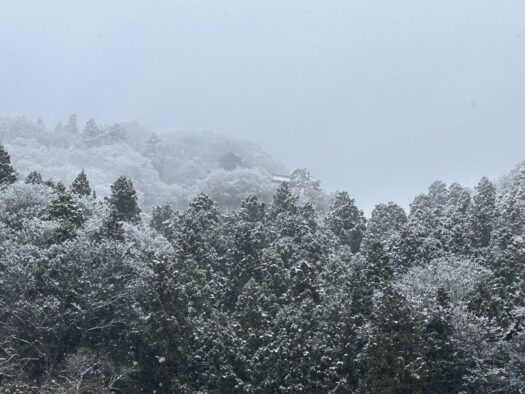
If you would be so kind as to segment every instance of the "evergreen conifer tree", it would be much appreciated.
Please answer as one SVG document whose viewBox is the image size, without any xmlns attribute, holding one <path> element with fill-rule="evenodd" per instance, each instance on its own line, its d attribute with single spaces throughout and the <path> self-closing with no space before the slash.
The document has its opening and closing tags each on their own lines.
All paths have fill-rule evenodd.
<svg viewBox="0 0 525 394">
<path fill-rule="evenodd" d="M 496 193 L 495 186 L 484 176 L 477 185 L 476 190 L 477 194 L 474 196 L 470 214 L 471 231 L 471 235 L 473 246 L 479 248 L 483 248 L 488 246 L 491 238 L 491 234 L 494 229 L 497 215 L 496 206 Z"/>
<path fill-rule="evenodd" d="M 83 169 L 82 170 L 77 176 L 72 183 L 70 188 L 71 192 L 79 196 L 85 197 L 89 197 L 91 195 L 92 191 L 87 177 Z"/>
<path fill-rule="evenodd" d="M 136 223 L 140 221 L 140 216 L 141 210 L 138 205 L 137 198 L 137 194 L 130 179 L 124 176 L 120 176 L 111 187 L 111 195 L 108 200 L 110 206 L 119 220 L 127 222 Z"/>
<path fill-rule="evenodd" d="M 405 212 L 402 207 L 390 201 L 389 203 L 376 205 L 371 214 L 371 216 L 367 223 L 366 230 L 362 244 L 362 249 L 366 251 L 366 249 L 376 242 L 380 242 L 384 245 L 388 245 L 392 240 L 393 237 L 400 233 L 407 222 L 407 217 Z"/>
<path fill-rule="evenodd" d="M 422 349 L 424 365 L 421 368 L 421 384 L 425 392 L 434 393 L 448 393 L 460 391 L 463 384 L 463 377 L 466 372 L 465 367 L 465 363 L 462 357 L 462 353 L 453 334 L 452 315 L 450 300 L 449 295 L 443 287 L 439 287 L 436 296 L 436 305 L 434 309 L 425 320 L 422 333 L 423 341 Z"/>
<path fill-rule="evenodd" d="M 43 180 L 41 174 L 37 171 L 32 171 L 32 172 L 28 174 L 28 175 L 25 179 L 25 183 L 28 184 L 42 184 L 43 182 Z"/>
<path fill-rule="evenodd" d="M 356 206 L 354 200 L 349 197 L 348 193 L 339 191 L 336 195 L 325 220 L 325 226 L 335 234 L 342 244 L 350 247 L 352 252 L 355 253 L 359 251 L 364 233 L 366 229 L 366 220 L 362 212 Z"/>
<path fill-rule="evenodd" d="M 96 236 L 97 240 L 109 239 L 117 241 L 124 241 L 124 231 L 122 223 L 120 216 L 116 210 L 111 208 L 108 215 L 104 220 L 102 225 Z"/>
<path fill-rule="evenodd" d="M 57 191 L 57 195 L 55 199 L 50 202 L 49 211 L 50 218 L 57 220 L 61 224 L 57 231 L 57 239 L 59 243 L 73 236 L 75 229 L 82 225 L 84 221 L 84 218 L 82 210 L 71 196 L 71 194 L 64 190 Z"/>
<path fill-rule="evenodd" d="M 10 154 L 5 150 L 4 146 L 0 144 L 0 186 L 4 185 L 8 185 L 14 183 L 17 179 L 17 175 L 14 169 L 11 164 Z"/>
<path fill-rule="evenodd" d="M 420 338 L 415 320 L 405 300 L 397 290 L 390 286 L 386 286 L 382 291 L 374 306 L 368 342 L 359 357 L 362 362 L 364 374 L 360 382 L 359 392 L 368 393 L 409 393 L 420 392 L 418 380 L 414 372 L 418 369 L 419 349 Z"/>
<path fill-rule="evenodd" d="M 297 202 L 298 198 L 292 194 L 288 183 L 282 182 L 273 197 L 273 202 L 271 210 L 271 217 L 273 218 L 277 217 L 280 213 L 284 213 L 295 214 L 297 209 Z"/>
</svg>

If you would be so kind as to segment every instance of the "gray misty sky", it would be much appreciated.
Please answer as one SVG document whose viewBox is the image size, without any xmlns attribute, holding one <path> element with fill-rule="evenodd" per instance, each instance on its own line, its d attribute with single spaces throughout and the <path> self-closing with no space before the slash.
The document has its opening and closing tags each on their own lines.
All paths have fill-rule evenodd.
<svg viewBox="0 0 525 394">
<path fill-rule="evenodd" d="M 435 179 L 474 185 L 481 176 L 499 177 L 525 156 L 525 0 L 442 0 L 252 1 L 72 0 L 55 1 L 1 0 L 0 5 L 0 115 L 43 118 L 50 126 L 76 112 L 82 121 L 92 117 L 103 122 L 138 120 L 152 130 L 206 130 L 254 141 L 292 168 L 307 166 L 328 190 L 347 189 L 367 211 L 377 202 L 392 200 L 407 205 L 415 194 L 423 191 Z"/>
</svg>

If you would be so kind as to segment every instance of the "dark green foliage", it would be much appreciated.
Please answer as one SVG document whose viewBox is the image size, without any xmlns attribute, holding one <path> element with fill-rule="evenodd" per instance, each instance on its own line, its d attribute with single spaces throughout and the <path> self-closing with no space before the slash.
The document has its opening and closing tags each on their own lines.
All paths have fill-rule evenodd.
<svg viewBox="0 0 525 394">
<path fill-rule="evenodd" d="M 0 186 L 7 185 L 14 183 L 17 179 L 17 175 L 15 170 L 11 165 L 10 154 L 5 150 L 4 146 L 0 144 Z"/>
<path fill-rule="evenodd" d="M 78 226 L 82 225 L 82 217 L 80 209 L 78 204 L 74 200 L 70 193 L 64 192 L 59 192 L 56 198 L 51 201 L 49 208 L 49 213 L 51 218 L 61 220 L 68 221 Z"/>
<path fill-rule="evenodd" d="M 86 197 L 88 197 L 92 194 L 92 190 L 89 183 L 88 179 L 83 169 L 77 176 L 72 183 L 70 188 L 71 192 L 79 196 Z"/>
<path fill-rule="evenodd" d="M 476 188 L 477 193 L 473 198 L 470 217 L 473 246 L 478 248 L 487 247 L 490 242 L 492 232 L 494 228 L 497 215 L 496 208 L 496 191 L 494 185 L 485 177 L 480 180 L 480 181 Z"/>
<path fill-rule="evenodd" d="M 362 364 L 363 374 L 358 391 L 365 393 L 413 393 L 421 390 L 420 380 L 417 371 L 420 366 L 420 339 L 417 323 L 402 296 L 391 287 L 387 285 L 382 291 L 375 303 L 371 319 L 371 328 L 368 341 L 359 356 Z"/>
<path fill-rule="evenodd" d="M 172 241 L 174 240 L 176 226 L 178 218 L 176 215 L 176 213 L 169 204 L 162 206 L 158 206 L 153 209 L 150 224 L 151 227 L 160 233 L 169 240 Z"/>
<path fill-rule="evenodd" d="M 293 195 L 290 190 L 288 183 L 283 182 L 279 187 L 273 197 L 273 202 L 271 212 L 271 217 L 276 217 L 280 214 L 284 213 L 293 214 L 296 212 L 297 206 L 297 196 Z"/>
<path fill-rule="evenodd" d="M 64 184 L 60 181 L 55 184 L 51 182 L 49 185 L 54 188 L 57 193 L 66 193 L 66 188 Z"/>
<path fill-rule="evenodd" d="M 375 206 L 367 223 L 366 230 L 363 241 L 363 249 L 366 249 L 376 242 L 381 242 L 387 249 L 390 245 L 403 229 L 407 222 L 407 217 L 405 212 L 402 207 L 394 203 L 390 202 L 387 204 L 379 204 Z"/>
<path fill-rule="evenodd" d="M 72 237 L 76 228 L 80 227 L 84 221 L 84 217 L 82 208 L 74 199 L 70 193 L 60 189 L 55 198 L 50 202 L 49 209 L 49 214 L 50 218 L 58 221 L 60 225 L 57 231 L 56 237 L 59 242 L 63 241 Z"/>
<path fill-rule="evenodd" d="M 469 228 L 469 212 L 471 205 L 471 200 L 470 195 L 467 190 L 458 184 L 452 184 L 449 188 L 447 200 L 446 213 L 444 221 L 444 247 L 450 252 L 467 255 L 471 253 L 469 238 L 470 229 Z"/>
<path fill-rule="evenodd" d="M 255 222 L 262 221 L 265 216 L 265 204 L 258 201 L 257 196 L 253 195 L 249 197 L 241 203 L 241 217 L 245 220 L 251 222 Z"/>
<path fill-rule="evenodd" d="M 25 179 L 25 183 L 30 184 L 40 184 L 44 182 L 40 173 L 36 171 L 32 171 L 32 172 L 28 174 L 28 175 Z"/>
<path fill-rule="evenodd" d="M 127 222 L 136 223 L 140 221 L 140 216 L 141 210 L 138 205 L 137 198 L 137 194 L 130 179 L 121 175 L 111 187 L 111 195 L 108 200 L 110 206 L 115 213 L 116 217 L 119 220 Z"/>
<path fill-rule="evenodd" d="M 380 243 L 374 243 L 369 249 L 366 255 L 366 263 L 367 261 L 366 271 L 367 283 L 371 284 L 375 287 L 380 288 L 391 279 L 394 272 L 394 270 L 390 263 L 389 257 L 388 256 Z"/>
<path fill-rule="evenodd" d="M 501 234 L 494 243 L 494 249 L 490 259 L 493 271 L 493 275 L 484 282 L 480 284 L 475 295 L 472 299 L 470 307 L 477 313 L 495 320 L 499 326 L 506 330 L 523 318 L 521 310 L 525 310 L 525 251 L 523 239 L 513 235 L 510 231 Z"/>
<path fill-rule="evenodd" d="M 440 286 L 436 296 L 436 304 L 429 317 L 423 325 L 422 330 L 423 343 L 422 348 L 423 365 L 420 367 L 421 385 L 424 392 L 437 393 L 450 393 L 458 391 L 463 387 L 467 366 L 458 342 L 454 337 L 450 299 L 445 289 Z"/>
<path fill-rule="evenodd" d="M 409 217 L 397 204 L 378 204 L 368 222 L 347 193 L 338 193 L 326 215 L 320 214 L 304 196 L 319 186 L 303 169 L 295 172 L 293 190 L 285 182 L 279 187 L 269 208 L 253 194 L 244 200 L 239 209 L 225 212 L 206 194 L 198 194 L 181 213 L 166 204 L 152 209 L 148 222 L 140 223 L 141 212 L 131 180 L 122 176 L 111 186 L 111 196 L 104 202 L 96 201 L 83 170 L 67 191 L 62 183 L 45 182 L 34 172 L 26 181 L 0 190 L 0 392 L 247 393 L 519 393 L 524 391 L 525 243 L 519 231 L 521 208 L 504 215 L 499 213 L 519 205 L 496 195 L 492 183 L 482 180 L 472 201 L 467 190 L 456 184 L 433 183 L 426 194 L 415 197 Z M 463 275 L 468 268 L 475 279 Z"/>
<path fill-rule="evenodd" d="M 354 254 L 359 251 L 366 228 L 366 220 L 362 212 L 356 206 L 354 200 L 349 197 L 348 193 L 339 191 L 336 195 L 325 220 L 325 225 L 329 230 L 333 232 L 343 245 L 348 245 Z"/>
<path fill-rule="evenodd" d="M 115 209 L 110 209 L 108 215 L 104 220 L 99 232 L 95 235 L 98 240 L 106 238 L 111 239 L 115 241 L 124 241 L 124 231 L 120 215 L 118 213 Z"/>
</svg>

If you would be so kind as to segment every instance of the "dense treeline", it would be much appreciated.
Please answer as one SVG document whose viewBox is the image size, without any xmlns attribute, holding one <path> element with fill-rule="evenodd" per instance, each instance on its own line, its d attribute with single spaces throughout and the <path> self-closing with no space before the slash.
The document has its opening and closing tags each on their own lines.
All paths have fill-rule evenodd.
<svg viewBox="0 0 525 394">
<path fill-rule="evenodd" d="M 473 193 L 458 184 L 433 183 L 426 194 L 415 197 L 408 214 L 395 203 L 377 205 L 368 221 L 347 193 L 337 193 L 321 217 L 309 202 L 301 202 L 285 183 L 280 186 L 267 206 L 254 195 L 245 199 L 239 209 L 224 212 L 205 194 L 197 196 L 183 212 L 166 205 L 157 207 L 149 214 L 142 212 L 131 180 L 123 176 L 116 180 L 107 199 L 99 200 L 94 196 L 87 175 L 82 171 L 70 186 L 44 179 L 37 171 L 20 180 L 4 148 L 0 151 L 0 393 L 189 392 L 260 393 L 522 393 L 525 389 L 525 239 L 525 171 L 515 175 L 500 194 L 489 180 L 483 177 Z"/>
</svg>

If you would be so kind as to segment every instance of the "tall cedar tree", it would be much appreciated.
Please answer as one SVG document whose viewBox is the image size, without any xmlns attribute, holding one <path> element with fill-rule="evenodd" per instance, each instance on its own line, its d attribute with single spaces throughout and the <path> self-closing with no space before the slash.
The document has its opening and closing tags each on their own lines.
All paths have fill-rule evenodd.
<svg viewBox="0 0 525 394">
<path fill-rule="evenodd" d="M 83 169 L 82 170 L 77 176 L 72 183 L 70 188 L 71 192 L 79 196 L 85 197 L 89 197 L 91 195 L 92 191 L 87 177 Z"/>
<path fill-rule="evenodd" d="M 16 172 L 12 166 L 9 153 L 5 150 L 4 146 L 0 144 L 0 186 L 4 185 L 8 185 L 13 183 L 17 181 L 17 176 Z"/>
<path fill-rule="evenodd" d="M 41 184 L 43 183 L 43 179 L 41 174 L 37 171 L 31 171 L 25 179 L 25 183 L 28 184 Z"/>
<path fill-rule="evenodd" d="M 471 209 L 471 226 L 473 247 L 482 248 L 489 246 L 492 230 L 494 229 L 496 217 L 496 193 L 495 186 L 485 177 L 483 177 L 476 187 L 476 194 L 473 199 L 473 203 Z"/>
<path fill-rule="evenodd" d="M 110 206 L 115 212 L 116 219 L 126 222 L 137 223 L 140 221 L 140 216 L 141 210 L 138 205 L 137 198 L 137 194 L 130 179 L 124 176 L 120 176 L 111 187 L 111 195 L 108 200 Z"/>
<path fill-rule="evenodd" d="M 60 225 L 56 231 L 56 241 L 61 242 L 73 237 L 76 228 L 80 227 L 83 223 L 85 219 L 81 208 L 75 201 L 69 192 L 63 190 L 58 191 L 55 199 L 51 201 L 49 208 L 49 214 L 51 218 L 59 221 Z"/>
<path fill-rule="evenodd" d="M 430 313 L 423 326 L 423 343 L 422 348 L 424 360 L 424 364 L 421 369 L 422 385 L 424 392 L 435 393 L 452 393 L 460 390 L 463 384 L 463 377 L 466 373 L 464 360 L 462 358 L 462 353 L 458 345 L 457 340 L 454 339 L 451 307 L 449 295 L 443 287 L 439 287 L 436 296 L 436 305 L 435 310 Z"/>
<path fill-rule="evenodd" d="M 335 234 L 343 245 L 349 246 L 354 254 L 359 251 L 364 233 L 366 229 L 366 220 L 362 212 L 356 206 L 354 200 L 349 197 L 348 193 L 339 191 L 336 195 L 325 220 L 325 226 Z"/>
<path fill-rule="evenodd" d="M 402 295 L 389 285 L 383 291 L 374 308 L 371 323 L 371 329 L 368 342 L 360 356 L 364 373 L 360 383 L 359 392 L 364 393 L 414 393 L 421 392 L 417 376 L 415 372 L 418 368 L 420 338 L 415 320 Z"/>
</svg>

